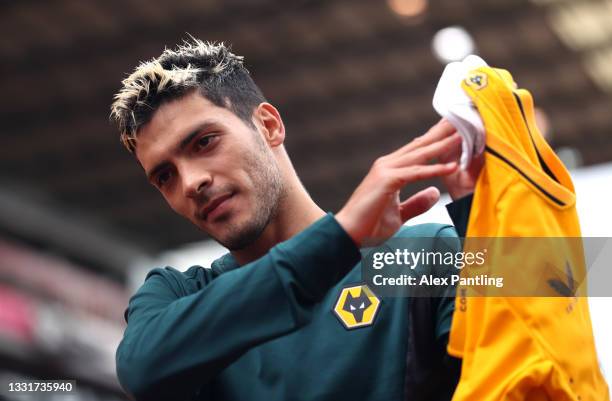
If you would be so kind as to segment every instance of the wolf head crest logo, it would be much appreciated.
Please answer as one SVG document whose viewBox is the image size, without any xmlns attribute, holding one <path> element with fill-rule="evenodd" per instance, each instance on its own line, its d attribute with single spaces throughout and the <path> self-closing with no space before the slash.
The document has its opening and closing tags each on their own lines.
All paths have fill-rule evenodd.
<svg viewBox="0 0 612 401">
<path fill-rule="evenodd" d="M 468 76 L 465 81 L 468 86 L 470 86 L 475 89 L 478 90 L 482 89 L 487 86 L 487 75 L 478 71 L 472 71 Z"/>
<path fill-rule="evenodd" d="M 367 285 L 363 285 L 354 285 L 343 288 L 334 307 L 334 312 L 345 328 L 350 329 L 372 325 L 379 309 L 380 301 Z"/>
<path fill-rule="evenodd" d="M 356 322 L 361 323 L 363 318 L 363 313 L 372 303 L 364 291 L 361 291 L 358 297 L 353 297 L 351 293 L 348 293 L 343 306 L 343 310 L 349 312 L 354 316 Z"/>
</svg>

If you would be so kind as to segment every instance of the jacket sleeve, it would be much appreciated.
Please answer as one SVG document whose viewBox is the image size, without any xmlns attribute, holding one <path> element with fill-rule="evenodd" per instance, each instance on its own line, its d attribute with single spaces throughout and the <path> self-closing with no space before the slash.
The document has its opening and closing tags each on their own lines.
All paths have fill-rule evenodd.
<svg viewBox="0 0 612 401">
<path fill-rule="evenodd" d="M 409 335 L 404 396 L 403 400 L 418 401 L 435 401 L 450 400 L 459 380 L 461 365 L 461 360 L 451 357 L 446 351 L 454 307 L 455 285 L 440 286 L 430 297 L 415 297 L 410 300 L 410 314 Z M 438 252 L 457 252 L 461 250 L 461 244 L 455 230 L 452 226 L 443 226 L 436 233 L 432 250 Z M 434 265 L 435 271 L 428 272 L 438 277 L 447 277 L 450 281 L 450 276 L 456 272 L 452 266 L 440 265 Z"/>
<path fill-rule="evenodd" d="M 446 205 L 447 210 L 452 220 L 456 230 L 459 237 L 465 237 L 467 231 L 467 227 L 471 208 L 473 199 L 473 193 L 461 198 Z"/>
<path fill-rule="evenodd" d="M 126 316 L 128 324 L 116 354 L 117 373 L 120 382 L 129 395 L 138 400 L 179 400 L 187 398 L 229 364 L 253 347 L 296 330 L 310 321 L 312 309 L 325 293 L 359 261 L 360 255 L 357 247 L 332 215 L 327 215 L 293 238 L 274 247 L 263 258 L 221 275 L 193 293 L 183 296 L 173 289 L 166 275 L 153 270 L 130 301 Z"/>
</svg>

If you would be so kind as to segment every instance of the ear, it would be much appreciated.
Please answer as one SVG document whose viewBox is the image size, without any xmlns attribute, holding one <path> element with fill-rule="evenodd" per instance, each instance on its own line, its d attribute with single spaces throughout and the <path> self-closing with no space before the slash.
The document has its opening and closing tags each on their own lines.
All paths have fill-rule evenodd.
<svg viewBox="0 0 612 401">
<path fill-rule="evenodd" d="M 285 128 L 280 114 L 276 108 L 269 103 L 265 102 L 258 105 L 253 114 L 253 118 L 257 126 L 259 126 L 266 142 L 272 147 L 280 146 L 284 143 L 285 135 Z"/>
</svg>

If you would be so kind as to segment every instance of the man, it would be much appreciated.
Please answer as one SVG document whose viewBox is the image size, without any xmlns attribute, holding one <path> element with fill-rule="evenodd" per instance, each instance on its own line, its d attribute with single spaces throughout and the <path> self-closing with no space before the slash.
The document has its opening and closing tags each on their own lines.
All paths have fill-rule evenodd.
<svg viewBox="0 0 612 401">
<path fill-rule="evenodd" d="M 242 59 L 222 45 L 193 40 L 139 66 L 124 82 L 112 106 L 112 116 L 118 123 L 124 145 L 134 154 L 148 178 L 172 208 L 231 251 L 213 263 L 210 269 L 195 266 L 182 273 L 170 267 L 152 270 L 126 309 L 127 328 L 116 355 L 118 377 L 123 387 L 137 400 L 169 400 L 202 399 L 231 400 L 450 399 L 459 372 L 445 353 L 454 300 L 445 297 L 418 301 L 407 298 L 384 298 L 366 322 L 362 321 L 365 306 L 375 295 L 360 303 L 340 305 L 360 324 L 350 327 L 332 311 L 340 296 L 351 286 L 350 300 L 367 293 L 361 282 L 359 246 L 367 239 L 385 240 L 398 232 L 405 221 L 428 210 L 440 198 L 437 189 L 430 187 L 400 202 L 399 190 L 414 181 L 442 176 L 454 200 L 472 191 L 479 168 L 459 172 L 455 160 L 460 148 L 460 136 L 443 120 L 422 136 L 390 154 L 379 158 L 343 208 L 335 216 L 320 209 L 302 186 L 283 145 L 286 133 L 279 111 L 266 100 L 242 64 Z M 436 248 L 436 238 L 457 236 L 452 227 L 432 224 L 402 229 L 404 235 L 430 237 L 429 247 Z"/>
</svg>

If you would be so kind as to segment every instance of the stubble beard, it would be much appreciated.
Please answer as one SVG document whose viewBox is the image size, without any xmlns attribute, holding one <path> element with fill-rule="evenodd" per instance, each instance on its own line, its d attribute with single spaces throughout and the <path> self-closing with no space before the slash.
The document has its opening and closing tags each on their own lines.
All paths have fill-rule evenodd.
<svg viewBox="0 0 612 401">
<path fill-rule="evenodd" d="M 285 190 L 278 165 L 263 143 L 260 138 L 256 138 L 259 149 L 247 153 L 244 160 L 246 169 L 253 184 L 255 199 L 254 205 L 250 205 L 253 213 L 249 220 L 243 223 L 228 221 L 224 223 L 226 232 L 223 238 L 212 237 L 222 245 L 231 251 L 237 251 L 245 248 L 254 243 L 261 235 L 270 222 L 274 220 L 278 213 L 281 202 L 285 195 Z"/>
</svg>

